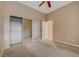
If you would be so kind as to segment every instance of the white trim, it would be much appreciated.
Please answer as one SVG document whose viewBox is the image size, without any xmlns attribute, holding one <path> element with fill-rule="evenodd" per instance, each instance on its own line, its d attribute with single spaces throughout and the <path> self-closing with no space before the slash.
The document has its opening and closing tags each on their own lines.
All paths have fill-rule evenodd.
<svg viewBox="0 0 79 59">
<path fill-rule="evenodd" d="M 2 49 L 4 49 L 4 50 L 9 48 L 11 47 L 6 47 Z"/>
<path fill-rule="evenodd" d="M 3 48 L 1 51 L 0 57 L 2 57 L 4 50 Z"/>
<path fill-rule="evenodd" d="M 71 45 L 77 47 L 79 47 L 79 46 L 74 44 L 62 41 L 58 40 L 53 40 L 55 41 L 66 44 Z"/>
<path fill-rule="evenodd" d="M 2 57 L 4 50 L 9 48 L 11 47 L 6 47 L 2 49 L 1 48 L 1 52 L 0 57 Z"/>
</svg>

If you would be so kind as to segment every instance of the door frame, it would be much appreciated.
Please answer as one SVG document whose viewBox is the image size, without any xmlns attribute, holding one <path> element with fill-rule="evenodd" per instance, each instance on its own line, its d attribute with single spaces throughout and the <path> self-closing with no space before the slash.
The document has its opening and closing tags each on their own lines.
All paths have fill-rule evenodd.
<svg viewBox="0 0 79 59">
<path fill-rule="evenodd" d="M 23 36 L 23 40 L 22 41 L 24 40 L 24 20 L 27 19 L 25 20 L 30 20 L 32 24 L 32 20 L 31 19 L 23 18 L 22 19 L 22 29 L 23 33 L 22 31 Z M 32 34 L 32 28 L 31 30 L 31 36 Z M 32 26 L 32 25 L 31 24 L 31 26 Z M 32 39 L 32 36 L 31 37 Z"/>
<path fill-rule="evenodd" d="M 10 48 L 12 44 L 11 43 L 11 17 L 17 18 L 21 19 L 21 28 L 22 26 L 23 21 L 22 23 L 22 17 L 12 16 L 13 15 L 9 16 L 9 23 L 10 21 L 9 26 L 9 36 L 10 46 Z M 20 43 L 24 42 L 22 41 L 23 37 L 23 36 L 22 34 L 22 38 Z M 23 30 L 22 28 L 21 33 Z M 16 44 L 18 44 L 17 42 Z"/>
</svg>

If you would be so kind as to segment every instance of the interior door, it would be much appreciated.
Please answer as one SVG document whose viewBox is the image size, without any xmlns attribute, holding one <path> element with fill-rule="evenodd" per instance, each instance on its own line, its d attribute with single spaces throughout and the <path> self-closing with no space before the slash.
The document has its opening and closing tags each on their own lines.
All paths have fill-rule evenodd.
<svg viewBox="0 0 79 59">
<path fill-rule="evenodd" d="M 21 25 L 22 22 L 20 18 L 15 17 L 11 17 L 10 20 L 11 20 L 10 23 L 10 44 L 13 44 L 22 42 L 22 23 Z"/>
<path fill-rule="evenodd" d="M 47 22 L 46 21 L 42 21 L 42 40 L 48 39 L 47 38 L 48 34 L 47 33 L 48 30 L 47 26 Z"/>
<path fill-rule="evenodd" d="M 47 20 L 49 21 L 42 21 L 42 42 L 47 45 L 49 45 L 56 48 L 56 45 L 54 44 L 53 37 L 53 21 L 51 20 Z"/>
</svg>

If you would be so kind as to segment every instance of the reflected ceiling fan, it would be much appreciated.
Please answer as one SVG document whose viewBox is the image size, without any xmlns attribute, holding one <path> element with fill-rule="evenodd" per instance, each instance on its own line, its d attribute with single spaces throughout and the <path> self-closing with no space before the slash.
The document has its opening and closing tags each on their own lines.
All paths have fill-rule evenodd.
<svg viewBox="0 0 79 59">
<path fill-rule="evenodd" d="M 46 2 L 49 8 L 51 7 L 51 2 L 49 1 L 43 1 L 39 4 L 39 8 L 40 7 Z"/>
</svg>

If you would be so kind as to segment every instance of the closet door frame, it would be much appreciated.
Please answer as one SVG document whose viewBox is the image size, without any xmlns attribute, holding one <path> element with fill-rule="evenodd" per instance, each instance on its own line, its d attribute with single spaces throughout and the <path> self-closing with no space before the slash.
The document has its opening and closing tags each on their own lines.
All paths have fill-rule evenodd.
<svg viewBox="0 0 79 59">
<path fill-rule="evenodd" d="M 22 21 L 22 29 L 23 33 L 22 31 L 23 37 L 23 41 L 24 39 L 24 21 L 26 20 L 27 22 L 27 20 L 31 21 L 32 24 L 32 20 L 31 19 L 23 18 Z M 32 34 L 32 28 L 31 30 L 31 36 Z M 32 25 L 31 24 L 31 26 L 32 26 Z M 32 36 L 31 37 L 32 39 Z"/>
<path fill-rule="evenodd" d="M 22 23 L 22 17 L 13 16 L 11 15 L 9 19 L 9 23 L 10 21 L 9 26 L 9 35 L 10 47 L 11 45 L 11 17 L 17 18 L 21 19 L 21 29 L 22 27 L 21 31 L 22 35 L 21 42 L 19 43 L 23 43 L 23 30 L 22 25 L 23 21 Z"/>
</svg>

